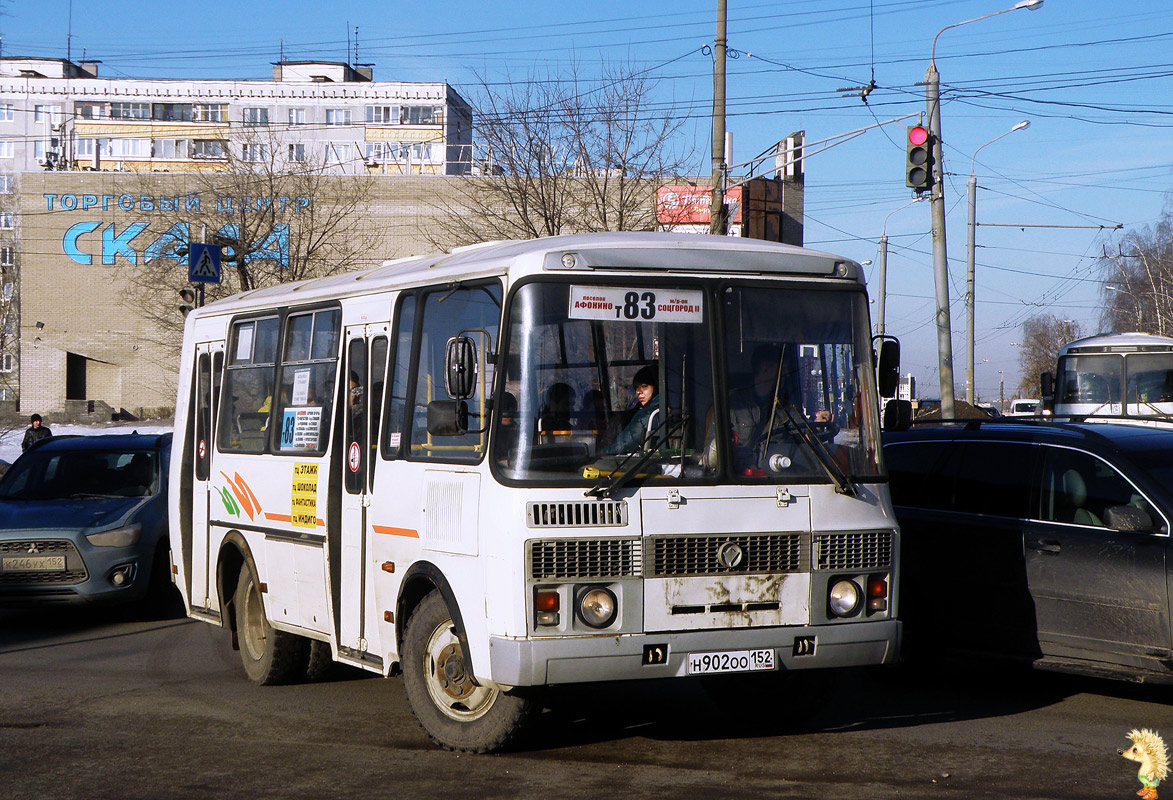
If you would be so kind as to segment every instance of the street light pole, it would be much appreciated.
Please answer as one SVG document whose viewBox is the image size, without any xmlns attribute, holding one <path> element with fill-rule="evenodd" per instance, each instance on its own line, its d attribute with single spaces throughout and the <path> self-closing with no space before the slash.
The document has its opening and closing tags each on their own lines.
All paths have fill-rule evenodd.
<svg viewBox="0 0 1173 800">
<path fill-rule="evenodd" d="M 976 158 L 981 149 L 1017 131 L 1030 127 L 1030 121 L 1022 121 L 1007 131 L 979 146 L 973 155 L 971 162 L 971 171 L 968 182 L 967 268 L 966 299 L 967 326 L 966 375 L 966 402 L 973 406 L 975 399 L 974 367 L 975 351 L 975 275 L 976 221 L 976 192 L 977 186 L 975 174 Z"/>
<path fill-rule="evenodd" d="M 887 222 L 893 214 L 921 201 L 924 198 L 919 196 L 912 201 L 892 211 L 886 216 L 882 228 L 882 232 L 879 242 L 878 265 L 879 274 L 878 305 L 877 311 L 878 323 L 876 333 L 881 336 L 886 334 L 885 316 L 886 298 L 886 283 L 888 244 L 886 229 Z"/>
<path fill-rule="evenodd" d="M 1021 0 L 1014 7 L 946 26 L 939 31 L 933 39 L 930 62 L 925 74 L 925 94 L 929 129 L 933 142 L 934 180 L 930 195 L 933 245 L 933 266 L 936 301 L 936 322 L 938 346 L 941 418 L 953 418 L 955 414 L 948 280 L 945 209 L 943 189 L 944 177 L 942 134 L 939 99 L 940 93 L 940 81 L 935 62 L 935 50 L 938 37 L 947 30 L 1019 9 L 1037 9 L 1043 5 L 1043 0 Z"/>
<path fill-rule="evenodd" d="M 727 231 L 727 211 L 724 200 L 726 178 L 725 139 L 726 87 L 726 65 L 727 43 L 726 34 L 727 0 L 717 0 L 716 36 L 714 46 L 714 80 L 712 130 L 712 189 L 710 209 L 710 234 L 725 235 Z"/>
</svg>

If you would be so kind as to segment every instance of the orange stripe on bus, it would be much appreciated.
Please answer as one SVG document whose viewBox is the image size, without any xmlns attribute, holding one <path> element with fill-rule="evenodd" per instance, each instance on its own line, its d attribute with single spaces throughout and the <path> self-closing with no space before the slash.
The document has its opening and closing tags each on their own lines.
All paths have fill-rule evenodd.
<svg viewBox="0 0 1173 800">
<path fill-rule="evenodd" d="M 417 530 L 386 526 L 372 525 L 372 529 L 375 533 L 382 534 L 387 534 L 412 538 L 420 538 Z"/>
<path fill-rule="evenodd" d="M 264 512 L 264 516 L 271 521 L 284 522 L 291 522 L 292 518 L 291 515 L 286 515 L 276 514 L 268 512 Z"/>
</svg>

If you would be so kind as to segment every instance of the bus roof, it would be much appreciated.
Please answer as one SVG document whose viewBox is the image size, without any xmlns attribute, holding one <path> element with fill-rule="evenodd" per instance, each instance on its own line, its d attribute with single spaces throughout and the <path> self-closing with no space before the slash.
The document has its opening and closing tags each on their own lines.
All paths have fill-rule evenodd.
<svg viewBox="0 0 1173 800">
<path fill-rule="evenodd" d="M 1173 338 L 1138 332 L 1126 332 L 1113 334 L 1101 334 L 1072 341 L 1063 347 L 1059 352 L 1060 356 L 1068 355 L 1160 351 L 1173 351 Z"/>
<path fill-rule="evenodd" d="M 688 234 L 637 232 L 614 232 L 566 235 L 527 240 L 488 242 L 454 249 L 451 253 L 409 257 L 387 261 L 375 268 L 253 290 L 208 304 L 211 313 L 229 313 L 277 304 L 290 305 L 373 291 L 508 274 L 514 279 L 528 274 L 549 273 L 595 274 L 610 271 L 653 271 L 702 274 L 788 275 L 835 278 L 863 283 L 862 269 L 857 262 L 831 254 L 790 245 L 745 238 Z"/>
</svg>

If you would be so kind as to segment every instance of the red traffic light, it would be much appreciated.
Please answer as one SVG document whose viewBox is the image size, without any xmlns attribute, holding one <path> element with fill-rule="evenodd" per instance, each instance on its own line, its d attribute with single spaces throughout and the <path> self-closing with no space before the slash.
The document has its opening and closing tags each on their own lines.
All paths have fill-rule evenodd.
<svg viewBox="0 0 1173 800">
<path fill-rule="evenodd" d="M 919 146 L 923 145 L 928 141 L 929 135 L 927 128 L 923 126 L 918 125 L 907 128 L 908 136 L 908 144 L 915 146 Z"/>
</svg>

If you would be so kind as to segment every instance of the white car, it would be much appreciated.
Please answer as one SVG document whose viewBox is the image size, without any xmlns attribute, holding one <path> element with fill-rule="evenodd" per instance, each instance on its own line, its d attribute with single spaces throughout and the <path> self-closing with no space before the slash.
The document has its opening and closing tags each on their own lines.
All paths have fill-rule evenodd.
<svg viewBox="0 0 1173 800">
<path fill-rule="evenodd" d="M 1011 401 L 1010 408 L 1006 415 L 1009 416 L 1035 416 L 1039 414 L 1040 410 L 1040 400 L 1036 398 L 1019 398 Z"/>
</svg>

